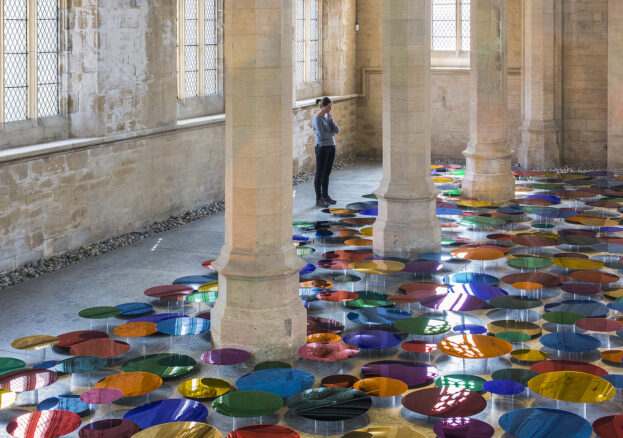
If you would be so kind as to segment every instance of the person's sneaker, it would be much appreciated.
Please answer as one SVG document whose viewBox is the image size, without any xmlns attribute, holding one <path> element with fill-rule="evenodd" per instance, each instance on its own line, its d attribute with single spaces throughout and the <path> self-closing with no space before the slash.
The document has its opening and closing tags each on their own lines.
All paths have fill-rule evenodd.
<svg viewBox="0 0 623 438">
<path fill-rule="evenodd" d="M 329 205 L 329 204 L 325 199 L 321 198 L 320 198 L 316 200 L 316 206 L 319 207 L 328 207 Z"/>
<path fill-rule="evenodd" d="M 330 204 L 332 204 L 332 205 L 337 203 L 337 201 L 336 201 L 329 196 L 328 195 L 324 197 L 325 201 Z"/>
</svg>

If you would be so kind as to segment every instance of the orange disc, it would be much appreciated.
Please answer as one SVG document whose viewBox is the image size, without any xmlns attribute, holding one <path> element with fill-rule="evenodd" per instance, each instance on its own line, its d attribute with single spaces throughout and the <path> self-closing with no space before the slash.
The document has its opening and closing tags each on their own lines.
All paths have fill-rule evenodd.
<svg viewBox="0 0 623 438">
<path fill-rule="evenodd" d="M 338 342 L 342 339 L 339 335 L 330 333 L 316 333 L 307 336 L 307 343 L 324 342 Z"/>
<path fill-rule="evenodd" d="M 372 377 L 357 381 L 353 386 L 354 389 L 361 391 L 371 396 L 378 397 L 394 397 L 403 394 L 409 387 L 403 382 L 397 379 L 382 377 Z"/>
<path fill-rule="evenodd" d="M 594 270 L 584 270 L 582 271 L 575 271 L 570 273 L 570 277 L 578 281 L 590 283 L 596 283 L 601 284 L 612 283 L 618 281 L 619 277 L 613 274 L 607 273 L 602 271 Z"/>
<path fill-rule="evenodd" d="M 524 290 L 538 290 L 543 288 L 543 285 L 539 283 L 531 282 L 517 282 L 512 284 L 512 285 L 515 289 Z"/>
<path fill-rule="evenodd" d="M 451 254 L 456 257 L 461 258 L 468 260 L 496 260 L 503 257 L 504 253 L 500 250 L 491 248 L 478 247 L 476 248 L 466 248 L 464 249 L 458 248 L 450 251 Z"/>
<path fill-rule="evenodd" d="M 148 336 L 157 332 L 156 324 L 152 322 L 144 322 L 129 322 L 118 326 L 113 329 L 113 331 L 117 336 L 129 338 Z"/>
<path fill-rule="evenodd" d="M 330 289 L 333 285 L 333 283 L 329 281 L 321 279 L 313 279 L 315 280 L 311 280 L 299 283 L 299 287 L 306 287 L 315 288 Z"/>
<path fill-rule="evenodd" d="M 95 388 L 113 388 L 121 390 L 123 394 L 123 397 L 130 397 L 147 394 L 159 388 L 163 382 L 161 378 L 155 374 L 144 372 L 128 372 L 126 373 L 122 373 L 114 374 L 103 379 L 96 383 Z"/>
<path fill-rule="evenodd" d="M 601 357 L 605 360 L 611 362 L 618 363 L 622 363 L 623 361 L 623 350 L 608 350 L 600 353 Z"/>
<path fill-rule="evenodd" d="M 484 335 L 455 335 L 444 339 L 438 344 L 440 351 L 452 356 L 468 359 L 476 359 L 491 358 L 505 355 L 514 350 L 512 344 L 500 338 Z"/>
<path fill-rule="evenodd" d="M 373 242 L 373 241 L 369 239 L 355 238 L 356 239 L 351 239 L 345 240 L 344 244 L 346 245 L 357 246 L 371 246 Z"/>
</svg>

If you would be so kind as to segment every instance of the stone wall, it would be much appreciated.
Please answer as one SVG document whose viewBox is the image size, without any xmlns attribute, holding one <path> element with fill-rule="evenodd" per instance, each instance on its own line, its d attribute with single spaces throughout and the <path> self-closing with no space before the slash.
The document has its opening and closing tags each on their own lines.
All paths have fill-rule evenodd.
<svg viewBox="0 0 623 438">
<path fill-rule="evenodd" d="M 563 45 L 563 120 L 561 155 L 563 163 L 571 167 L 594 168 L 607 167 L 607 124 L 608 110 L 607 106 L 608 62 L 608 16 L 608 0 L 565 0 L 563 11 L 564 26 Z"/>
</svg>

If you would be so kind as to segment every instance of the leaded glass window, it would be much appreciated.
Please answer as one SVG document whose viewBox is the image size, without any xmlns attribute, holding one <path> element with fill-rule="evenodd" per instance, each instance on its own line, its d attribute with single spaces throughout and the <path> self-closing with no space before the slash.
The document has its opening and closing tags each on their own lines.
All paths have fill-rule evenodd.
<svg viewBox="0 0 623 438">
<path fill-rule="evenodd" d="M 432 51 L 438 51 L 455 52 L 470 51 L 470 0 L 433 0 L 432 5 Z"/>
<path fill-rule="evenodd" d="M 320 80 L 319 68 L 320 68 L 319 58 L 320 48 L 320 19 L 319 0 L 296 0 L 296 78 L 298 83 L 315 82 Z"/>
</svg>

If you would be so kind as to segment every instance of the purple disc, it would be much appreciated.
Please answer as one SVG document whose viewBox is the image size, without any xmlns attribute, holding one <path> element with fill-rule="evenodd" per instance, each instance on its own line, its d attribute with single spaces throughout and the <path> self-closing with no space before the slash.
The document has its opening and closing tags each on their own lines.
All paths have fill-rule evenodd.
<svg viewBox="0 0 623 438">
<path fill-rule="evenodd" d="M 465 283 L 463 284 L 457 284 L 452 286 L 449 291 L 453 293 L 461 293 L 475 296 L 484 300 L 488 300 L 495 297 L 500 296 L 508 295 L 508 293 L 502 289 L 498 287 L 486 284 L 479 284 Z"/>
<path fill-rule="evenodd" d="M 492 380 L 483 383 L 483 389 L 493 394 L 508 395 L 513 395 L 518 394 L 524 391 L 525 387 L 521 383 L 510 380 Z"/>
<path fill-rule="evenodd" d="M 242 363 L 246 361 L 250 358 L 250 353 L 244 350 L 238 349 L 227 348 L 223 349 L 212 350 L 205 353 L 201 356 L 201 360 L 209 364 L 222 365 L 232 365 Z"/>
<path fill-rule="evenodd" d="M 396 334 L 391 332 L 379 330 L 360 330 L 362 331 L 351 332 L 343 337 L 343 342 L 352 345 L 361 349 L 381 349 L 394 347 L 402 342 L 402 339 Z"/>
<path fill-rule="evenodd" d="M 442 263 L 435 261 L 420 260 L 416 260 L 405 264 L 403 271 L 418 274 L 430 274 L 441 270 L 443 267 Z"/>
<path fill-rule="evenodd" d="M 383 361 L 377 361 L 368 363 L 363 366 L 361 372 L 365 378 L 374 377 L 382 377 L 393 378 L 402 381 L 410 387 L 420 386 L 429 384 L 436 378 L 438 373 L 436 368 L 425 363 L 409 361 L 395 360 L 385 360 Z"/>
<path fill-rule="evenodd" d="M 600 284 L 586 283 L 564 283 L 561 287 L 562 290 L 568 293 L 580 295 L 593 295 L 598 294 L 602 292 L 602 288 Z"/>
<path fill-rule="evenodd" d="M 137 424 L 129 420 L 115 419 L 105 419 L 85 425 L 79 432 L 79 438 L 129 438 L 138 432 L 140 429 Z"/>
<path fill-rule="evenodd" d="M 450 311 L 468 311 L 481 309 L 485 306 L 486 302 L 482 299 L 472 295 L 453 293 L 448 293 L 425 298 L 420 300 L 420 304 L 425 307 L 439 310 Z"/>
<path fill-rule="evenodd" d="M 453 418 L 447 418 L 435 424 L 432 431 L 440 438 L 491 438 L 494 434 L 494 428 L 487 423 L 480 420 L 470 418 L 458 417 Z"/>
<path fill-rule="evenodd" d="M 453 331 L 463 334 L 484 334 L 487 332 L 487 328 L 481 325 L 475 324 L 461 324 L 453 327 Z"/>
<path fill-rule="evenodd" d="M 120 390 L 115 388 L 94 388 L 90 390 L 85 392 L 80 395 L 80 400 L 85 403 L 92 404 L 106 404 L 111 403 L 122 398 L 124 393 Z"/>
</svg>

